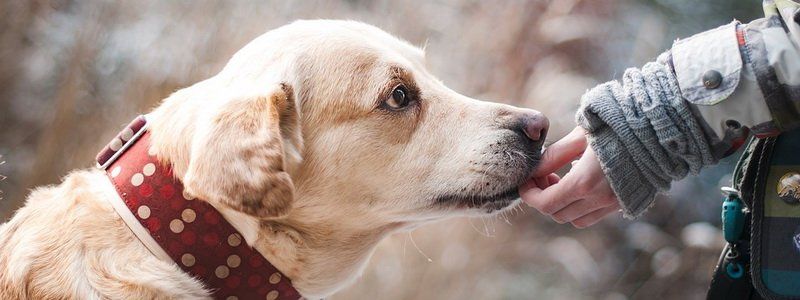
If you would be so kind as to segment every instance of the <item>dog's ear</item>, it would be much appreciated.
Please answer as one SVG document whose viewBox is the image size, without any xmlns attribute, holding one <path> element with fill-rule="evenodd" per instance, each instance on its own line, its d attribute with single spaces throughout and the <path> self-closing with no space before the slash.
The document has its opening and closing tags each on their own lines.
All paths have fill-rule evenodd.
<svg viewBox="0 0 800 300">
<path fill-rule="evenodd" d="M 229 207 L 238 211 L 261 218 L 273 218 L 283 216 L 290 210 L 294 197 L 294 188 L 292 180 L 287 172 L 287 159 L 290 163 L 299 164 L 302 142 L 300 134 L 298 111 L 291 86 L 284 84 L 280 84 L 263 94 L 236 97 L 226 101 L 210 113 L 206 120 L 200 120 L 192 141 L 189 164 L 183 180 L 187 194 Z"/>
</svg>

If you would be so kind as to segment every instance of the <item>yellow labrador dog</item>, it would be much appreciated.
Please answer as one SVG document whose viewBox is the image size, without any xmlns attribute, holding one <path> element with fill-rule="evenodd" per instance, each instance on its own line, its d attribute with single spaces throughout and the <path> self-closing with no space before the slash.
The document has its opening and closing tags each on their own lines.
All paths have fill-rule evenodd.
<svg viewBox="0 0 800 300">
<path fill-rule="evenodd" d="M 242 235 L 245 240 L 292 281 L 295 288 L 306 298 L 326 297 L 356 280 L 379 241 L 392 233 L 451 216 L 484 216 L 518 204 L 517 186 L 524 181 L 537 162 L 548 125 L 547 119 L 536 111 L 476 100 L 451 91 L 426 70 L 423 51 L 374 27 L 354 21 L 298 21 L 266 33 L 240 50 L 219 74 L 172 94 L 150 113 L 151 150 L 161 162 L 170 165 L 187 192 L 213 205 Z M 37 188 L 10 221 L 0 227 L 0 298 L 148 299 L 153 298 L 202 298 L 210 296 L 209 289 L 172 263 L 155 257 L 138 240 L 109 203 L 112 197 L 119 197 L 102 170 L 81 170 L 70 173 L 60 185 Z"/>
</svg>

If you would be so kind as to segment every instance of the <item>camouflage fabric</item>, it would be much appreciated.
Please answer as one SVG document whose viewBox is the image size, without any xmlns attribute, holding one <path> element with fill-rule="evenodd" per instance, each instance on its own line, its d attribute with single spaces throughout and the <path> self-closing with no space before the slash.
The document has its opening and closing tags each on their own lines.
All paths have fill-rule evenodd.
<svg viewBox="0 0 800 300">
<path fill-rule="evenodd" d="M 756 176 L 767 178 L 756 180 L 755 187 L 748 187 L 755 191 L 752 250 L 753 282 L 761 294 L 770 298 L 800 298 L 800 128 L 800 99 L 800 60 L 777 62 L 783 53 L 797 50 L 800 45 L 800 3 L 787 0 L 765 0 L 764 4 L 765 18 L 749 23 L 746 28 L 747 38 L 747 54 L 742 56 L 752 65 L 757 80 L 773 119 L 772 124 L 781 134 L 775 138 L 757 140 L 773 148 L 759 160 L 768 163 L 767 172 Z M 776 46 L 776 41 L 780 41 L 784 46 Z"/>
<path fill-rule="evenodd" d="M 777 131 L 785 131 L 800 127 L 800 60 L 798 56 L 800 45 L 800 3 L 788 0 L 764 0 L 765 18 L 754 21 L 746 25 L 746 48 L 743 54 L 745 61 L 750 64 L 754 71 L 760 88 L 773 119 L 772 123 Z"/>
<path fill-rule="evenodd" d="M 786 297 L 800 297 L 800 154 L 800 130 L 794 130 L 762 142 L 772 147 L 771 153 L 765 152 L 761 160 L 763 164 L 768 161 L 767 171 L 758 177 L 765 176 L 763 180 L 756 180 L 753 188 L 755 192 L 753 204 L 753 255 L 752 259 L 754 284 L 761 294 L 775 298 Z"/>
</svg>

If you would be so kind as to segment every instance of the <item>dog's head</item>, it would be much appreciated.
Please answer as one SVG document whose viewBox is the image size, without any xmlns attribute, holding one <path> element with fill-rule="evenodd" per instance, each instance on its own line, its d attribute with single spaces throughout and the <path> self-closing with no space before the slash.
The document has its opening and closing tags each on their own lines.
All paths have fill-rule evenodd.
<svg viewBox="0 0 800 300">
<path fill-rule="evenodd" d="M 202 198 L 260 218 L 279 218 L 294 210 L 317 211 L 320 215 L 353 218 L 368 226 L 400 222 L 412 223 L 456 215 L 477 215 L 491 213 L 513 205 L 518 197 L 517 188 L 535 167 L 548 126 L 547 119 L 536 111 L 476 100 L 452 91 L 427 71 L 423 51 L 372 26 L 350 21 L 300 21 L 268 32 L 241 49 L 218 75 L 174 94 L 157 111 L 163 121 L 160 132 L 154 132 L 154 145 L 170 144 L 160 153 L 171 159 L 177 176 L 181 176 L 188 192 Z"/>
</svg>

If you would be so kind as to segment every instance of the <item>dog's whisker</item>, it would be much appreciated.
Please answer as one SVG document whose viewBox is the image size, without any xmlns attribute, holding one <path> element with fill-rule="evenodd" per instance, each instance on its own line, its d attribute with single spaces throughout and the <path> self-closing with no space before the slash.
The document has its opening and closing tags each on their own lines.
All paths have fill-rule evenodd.
<svg viewBox="0 0 800 300">
<path fill-rule="evenodd" d="M 408 239 L 409 238 L 407 238 L 403 240 L 402 253 L 402 257 L 405 258 L 406 256 L 406 247 Z M 410 231 L 409 234 L 410 236 Z"/>
<path fill-rule="evenodd" d="M 506 224 L 511 225 L 512 225 L 508 217 L 508 211 L 501 211 L 500 215 L 499 213 L 497 217 L 497 218 L 503 220 Z"/>
<path fill-rule="evenodd" d="M 421 250 L 414 240 L 413 237 L 412 233 L 410 230 L 408 233 L 409 238 L 414 246 L 421 255 L 426 258 L 426 259 L 429 263 L 433 262 L 433 260 Z"/>
<path fill-rule="evenodd" d="M 487 221 L 487 217 L 483 216 L 485 217 L 481 217 L 481 219 L 483 222 L 485 234 L 486 237 L 494 237 L 493 230 L 490 230 L 490 226 L 491 227 Z M 491 220 L 490 221 L 491 223 Z"/>
<path fill-rule="evenodd" d="M 469 218 L 468 220 L 471 227 L 475 232 L 481 235 L 486 236 L 485 233 L 480 231 L 472 221 L 473 221 L 473 218 Z"/>
</svg>

